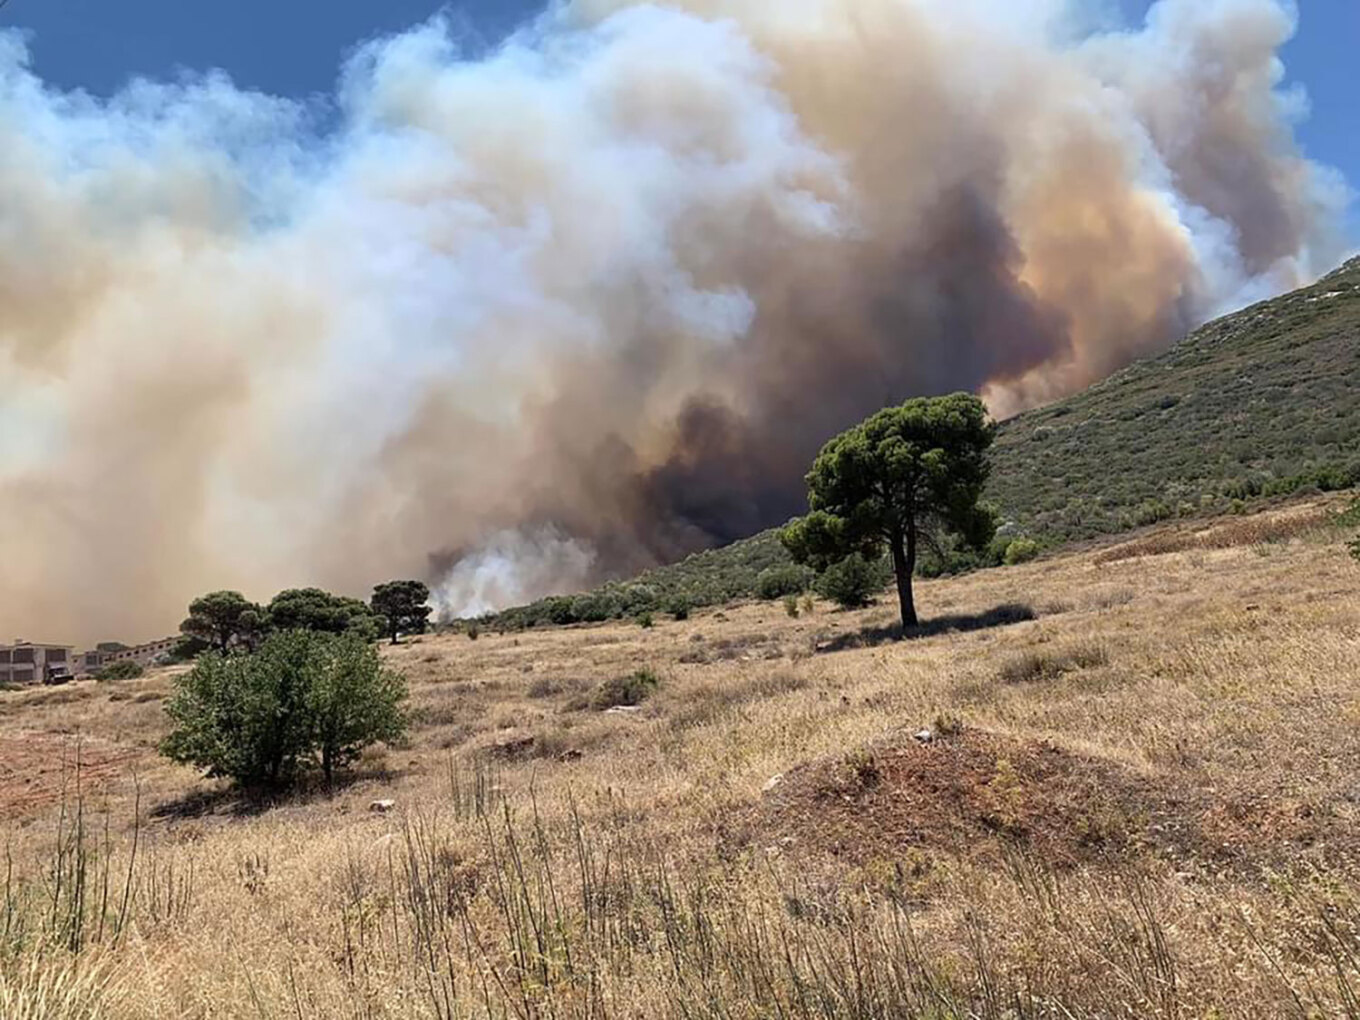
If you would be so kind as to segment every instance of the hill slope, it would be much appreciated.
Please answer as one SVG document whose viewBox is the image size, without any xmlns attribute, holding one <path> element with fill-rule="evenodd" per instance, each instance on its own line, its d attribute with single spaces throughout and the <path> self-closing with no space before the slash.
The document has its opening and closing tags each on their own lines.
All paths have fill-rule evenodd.
<svg viewBox="0 0 1360 1020">
<path fill-rule="evenodd" d="M 1313 286 L 1250 307 L 1202 327 L 1160 356 L 1140 361 L 1079 394 L 1006 422 L 997 441 L 991 496 L 1020 529 L 1050 541 L 1109 533 L 1191 510 L 1227 508 L 1232 500 L 1288 491 L 1312 484 L 1324 489 L 1348 487 L 1360 479 L 1360 259 L 1354 259 Z"/>
<path fill-rule="evenodd" d="M 1238 501 L 1293 492 L 1310 486 L 1329 491 L 1360 483 L 1360 261 L 1357 257 L 1312 286 L 1252 306 L 1205 325 L 1162 354 L 1134 364 L 1085 391 L 1003 423 L 993 455 L 994 471 L 988 494 L 1013 530 L 1050 544 L 1117 532 L 1177 515 L 1230 511 Z M 645 573 L 629 584 L 609 585 L 586 596 L 555 598 L 501 614 L 505 626 L 598 619 L 680 602 L 702 605 L 750 594 L 760 570 L 789 562 L 773 531 Z"/>
</svg>

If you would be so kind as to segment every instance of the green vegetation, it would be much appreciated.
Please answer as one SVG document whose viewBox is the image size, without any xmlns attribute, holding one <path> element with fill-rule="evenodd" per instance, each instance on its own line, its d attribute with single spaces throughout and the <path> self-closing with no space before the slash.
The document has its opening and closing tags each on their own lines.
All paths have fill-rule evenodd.
<svg viewBox="0 0 1360 1020">
<path fill-rule="evenodd" d="M 790 596 L 800 595 L 809 589 L 815 578 L 815 572 L 810 568 L 792 563 L 767 568 L 757 576 L 755 593 L 762 600 L 771 601 Z"/>
<path fill-rule="evenodd" d="M 617 707 L 633 707 L 639 705 L 655 691 L 659 685 L 659 677 L 650 669 L 644 668 L 626 676 L 612 678 L 603 682 L 596 691 L 591 703 L 594 708 L 601 710 Z"/>
<path fill-rule="evenodd" d="M 298 630 L 273 633 L 253 653 L 207 653 L 199 659 L 193 670 L 176 679 L 175 693 L 165 708 L 175 728 L 162 744 L 162 752 L 173 760 L 205 769 L 210 776 L 227 776 L 243 786 L 286 787 L 318 768 L 329 783 L 335 770 L 353 761 L 364 747 L 380 741 L 393 742 L 405 734 L 405 678 L 383 667 L 374 646 L 356 633 L 341 636 Z"/>
<path fill-rule="evenodd" d="M 352 633 L 373 641 L 383 632 L 385 621 L 360 600 L 332 594 L 317 588 L 287 590 L 279 593 L 268 605 L 265 616 L 265 631 L 307 630 L 317 633 L 340 634 Z"/>
<path fill-rule="evenodd" d="M 1007 543 L 1003 557 L 1003 563 L 1008 566 L 1013 566 L 1032 561 L 1040 554 L 1040 545 L 1035 540 L 1024 538 L 1017 538 Z"/>
<path fill-rule="evenodd" d="M 371 602 L 372 611 L 382 622 L 382 632 L 396 645 L 400 634 L 422 634 L 427 630 L 429 617 L 432 611 L 429 605 L 430 591 L 424 583 L 413 580 L 389 582 L 375 587 Z"/>
<path fill-rule="evenodd" d="M 675 564 L 647 571 L 630 582 L 609 583 L 584 594 L 550 597 L 488 617 L 483 623 L 506 632 L 543 626 L 601 622 L 631 618 L 643 611 L 681 613 L 686 619 L 692 610 L 753 596 L 759 575 L 771 566 L 788 567 L 794 564 L 773 530 L 722 548 L 703 551 Z"/>
<path fill-rule="evenodd" d="M 144 669 L 138 662 L 129 659 L 116 662 L 104 667 L 96 672 L 96 679 L 103 681 L 120 681 L 140 678 L 144 673 Z"/>
<path fill-rule="evenodd" d="M 870 560 L 857 553 L 830 565 L 818 578 L 816 593 L 846 609 L 866 607 L 893 580 L 892 569 L 885 556 Z"/>
<path fill-rule="evenodd" d="M 1289 494 L 1309 487 L 1332 492 L 1360 483 L 1360 260 L 1354 260 L 1316 285 L 1246 309 L 1206 325 L 1160 356 L 1141 361 L 1083 392 L 1004 423 L 998 435 L 988 496 L 1021 531 L 1051 543 L 1111 533 L 1181 515 L 1232 512 L 1234 502 Z"/>
<path fill-rule="evenodd" d="M 796 561 L 823 569 L 854 554 L 876 560 L 885 547 L 892 560 L 903 627 L 913 627 L 918 623 L 913 590 L 919 548 L 930 534 L 953 533 L 973 548 L 984 548 L 996 534 L 993 514 L 978 504 L 990 470 L 987 454 L 996 432 L 981 401 L 973 395 L 960 393 L 938 398 L 918 398 L 880 412 L 830 441 L 818 456 L 808 477 L 810 514 L 784 528 L 780 538 Z"/>
<path fill-rule="evenodd" d="M 422 633 L 427 629 L 430 612 L 428 587 L 418 581 L 397 581 L 375 587 L 372 606 L 358 599 L 334 594 L 317 588 L 290 589 L 280 592 L 265 607 L 249 601 L 239 591 L 215 591 L 194 600 L 189 607 L 189 615 L 180 627 L 182 637 L 170 653 L 172 661 L 191 661 L 210 649 L 222 653 L 237 650 L 251 651 L 272 632 L 303 631 L 322 634 L 353 635 L 371 642 L 384 635 L 396 642 L 398 633 Z"/>
<path fill-rule="evenodd" d="M 224 653 L 233 647 L 253 645 L 266 629 L 267 612 L 263 607 L 251 602 L 237 591 L 218 591 L 197 598 L 189 604 L 189 616 L 181 623 L 180 630 L 185 637 L 197 640 L 203 645 Z"/>
</svg>

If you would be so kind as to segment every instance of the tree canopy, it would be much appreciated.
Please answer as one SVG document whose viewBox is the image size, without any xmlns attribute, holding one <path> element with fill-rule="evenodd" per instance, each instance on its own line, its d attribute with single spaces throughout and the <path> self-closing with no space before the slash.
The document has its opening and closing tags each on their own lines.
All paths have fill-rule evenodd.
<svg viewBox="0 0 1360 1020">
<path fill-rule="evenodd" d="M 268 623 L 272 630 L 305 630 L 322 633 L 338 634 L 353 633 L 373 639 L 383 632 L 383 621 L 378 619 L 367 604 L 358 599 L 333 594 L 317 588 L 288 589 L 275 596 L 268 606 Z"/>
<path fill-rule="evenodd" d="M 187 638 L 194 638 L 221 653 L 239 645 L 249 646 L 256 642 L 267 628 L 267 614 L 263 607 L 249 601 L 241 593 L 233 591 L 217 591 L 194 599 L 189 606 L 189 616 L 181 623 L 180 630 Z"/>
<path fill-rule="evenodd" d="M 973 395 L 960 393 L 942 397 L 914 399 L 880 412 L 826 443 L 807 477 L 810 513 L 782 530 L 781 539 L 796 560 L 823 569 L 855 553 L 876 560 L 887 547 L 892 559 L 904 629 L 918 624 L 912 582 L 920 543 L 939 531 L 955 532 L 974 548 L 984 546 L 995 533 L 994 517 L 979 501 L 990 470 L 986 455 L 996 433 L 982 402 Z"/>
<path fill-rule="evenodd" d="M 432 611 L 429 605 L 430 591 L 424 583 L 412 580 L 389 582 L 375 587 L 371 602 L 372 612 L 386 621 L 382 632 L 396 645 L 400 634 L 424 633 L 428 626 L 428 619 Z"/>
<path fill-rule="evenodd" d="M 162 745 L 162 752 L 174 760 L 204 768 L 210 776 L 226 776 L 245 786 L 286 786 L 317 767 L 329 782 L 335 770 L 354 760 L 365 746 L 380 741 L 393 742 L 405 732 L 407 690 L 404 678 L 383 666 L 373 645 L 357 634 L 337 635 L 294 629 L 272 634 L 251 654 L 209 653 L 201 657 L 193 669 L 175 680 L 176 690 L 165 709 L 176 727 Z"/>
</svg>

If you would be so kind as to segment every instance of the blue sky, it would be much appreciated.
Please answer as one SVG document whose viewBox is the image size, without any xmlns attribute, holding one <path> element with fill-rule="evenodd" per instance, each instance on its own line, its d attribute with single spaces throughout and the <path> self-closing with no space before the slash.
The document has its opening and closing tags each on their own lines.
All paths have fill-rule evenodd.
<svg viewBox="0 0 1360 1020">
<path fill-rule="evenodd" d="M 52 83 L 108 94 L 132 76 L 172 77 L 178 69 L 224 68 L 241 85 L 291 97 L 331 91 L 343 55 L 361 40 L 411 25 L 432 15 L 442 5 L 428 0 L 245 0 L 216 4 L 171 0 L 12 0 L 0 13 L 0 24 L 31 29 L 36 70 Z M 1307 154 L 1341 169 L 1353 186 L 1360 185 L 1360 91 L 1355 63 L 1360 47 L 1360 0 L 1300 0 L 1301 29 L 1284 53 L 1291 81 L 1303 83 L 1312 99 L 1313 115 L 1298 131 Z M 489 45 L 543 5 L 537 0 L 475 0 L 447 5 L 465 27 L 470 47 Z M 1147 0 L 1118 0 L 1129 17 L 1138 18 L 1148 5 Z M 1360 208 L 1352 208 L 1351 236 L 1360 241 Z"/>
</svg>

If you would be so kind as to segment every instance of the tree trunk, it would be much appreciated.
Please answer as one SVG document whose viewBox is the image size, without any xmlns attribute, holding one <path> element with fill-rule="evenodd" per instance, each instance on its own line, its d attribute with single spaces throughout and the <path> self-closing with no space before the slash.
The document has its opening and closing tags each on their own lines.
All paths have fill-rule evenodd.
<svg viewBox="0 0 1360 1020">
<path fill-rule="evenodd" d="M 890 544 L 899 599 L 901 619 L 904 630 L 918 626 L 918 619 L 914 605 L 913 578 L 917 554 L 917 539 L 914 519 L 907 522 L 905 538 L 901 529 L 895 529 L 890 538 Z"/>
</svg>

